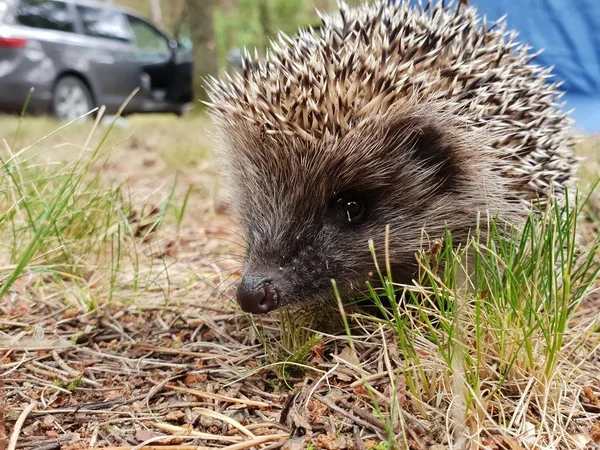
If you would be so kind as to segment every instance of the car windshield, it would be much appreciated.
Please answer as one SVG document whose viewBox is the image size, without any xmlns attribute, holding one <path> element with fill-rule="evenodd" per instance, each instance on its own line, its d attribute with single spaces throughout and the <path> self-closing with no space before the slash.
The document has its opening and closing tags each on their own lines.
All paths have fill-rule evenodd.
<svg viewBox="0 0 600 450">
<path fill-rule="evenodd" d="M 77 9 L 81 17 L 85 33 L 90 36 L 106 38 L 123 41 L 130 41 L 132 37 L 131 32 L 126 19 L 122 13 L 108 9 L 78 5 Z"/>
<path fill-rule="evenodd" d="M 74 30 L 74 23 L 71 11 L 66 3 L 61 1 L 49 0 L 21 0 L 16 11 L 15 16 L 18 23 L 26 26 L 51 30 L 73 32 Z"/>
<path fill-rule="evenodd" d="M 139 52 L 145 55 L 168 56 L 170 52 L 169 42 L 165 36 L 160 33 L 153 27 L 144 21 L 132 16 L 128 16 L 134 38 L 135 44 Z"/>
<path fill-rule="evenodd" d="M 0 22 L 4 22 L 8 9 L 10 3 L 11 5 L 12 3 L 10 0 L 4 2 L 0 2 Z"/>
</svg>

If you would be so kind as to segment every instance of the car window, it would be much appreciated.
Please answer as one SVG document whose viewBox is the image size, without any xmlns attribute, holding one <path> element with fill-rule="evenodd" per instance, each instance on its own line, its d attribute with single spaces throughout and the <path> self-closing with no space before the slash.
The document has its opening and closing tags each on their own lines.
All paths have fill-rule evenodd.
<svg viewBox="0 0 600 450">
<path fill-rule="evenodd" d="M 5 0 L 4 2 L 0 2 L 0 22 L 4 22 L 8 12 L 8 5 Z"/>
<path fill-rule="evenodd" d="M 18 5 L 15 16 L 16 21 L 23 25 L 38 28 L 61 31 L 70 32 L 74 32 L 74 19 L 70 9 L 67 4 L 61 1 L 51 0 L 21 0 Z"/>
<path fill-rule="evenodd" d="M 134 41 L 139 54 L 146 58 L 164 59 L 170 56 L 170 49 L 168 39 L 157 30 L 144 21 L 132 16 L 127 16 L 133 33 Z"/>
<path fill-rule="evenodd" d="M 107 9 L 85 6 L 77 5 L 77 9 L 81 17 L 84 31 L 85 34 L 89 36 L 106 38 L 123 41 L 131 41 L 131 32 L 125 16 L 120 12 Z"/>
</svg>

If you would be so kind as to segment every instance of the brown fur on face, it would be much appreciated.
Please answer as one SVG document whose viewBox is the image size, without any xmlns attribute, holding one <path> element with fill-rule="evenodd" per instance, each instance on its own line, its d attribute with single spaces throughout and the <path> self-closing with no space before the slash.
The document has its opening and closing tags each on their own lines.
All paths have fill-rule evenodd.
<svg viewBox="0 0 600 450">
<path fill-rule="evenodd" d="M 375 266 L 367 242 L 373 238 L 377 253 L 383 258 L 384 226 L 390 225 L 391 261 L 395 281 L 409 281 L 415 271 L 415 254 L 421 246 L 424 231 L 431 238 L 442 237 L 447 225 L 452 232 L 454 241 L 464 243 L 481 210 L 498 211 L 501 218 L 514 223 L 523 207 L 508 201 L 502 193 L 508 191 L 493 167 L 493 159 L 481 151 L 473 152 L 471 148 L 487 145 L 481 136 L 468 132 L 445 113 L 432 113 L 432 107 L 407 106 L 356 128 L 340 139 L 333 136 L 316 141 L 282 135 L 267 134 L 255 125 L 228 129 L 226 147 L 235 150 L 235 157 L 228 159 L 232 198 L 237 218 L 244 228 L 247 239 L 245 274 L 257 274 L 272 279 L 278 291 L 280 305 L 293 305 L 303 302 L 332 298 L 331 279 L 335 279 L 343 295 L 350 295 L 353 290 L 362 289 Z M 354 226 L 338 216 L 335 210 L 335 197 L 346 191 L 360 192 L 366 204 L 366 217 Z"/>
<path fill-rule="evenodd" d="M 450 9 L 436 2 L 421 10 L 404 3 L 389 6 L 387 0 L 376 0 L 373 5 L 352 9 L 343 6 L 337 17 L 323 17 L 322 35 L 302 31 L 296 38 L 280 37 L 263 62 L 246 54 L 244 74 L 233 79 L 210 82 L 211 112 L 216 127 L 217 141 L 224 154 L 233 208 L 246 233 L 248 244 L 242 289 L 251 311 L 262 312 L 284 305 L 330 298 L 332 277 L 341 286 L 343 296 L 362 288 L 374 266 L 367 242 L 373 238 L 377 254 L 382 256 L 385 225 L 390 225 L 390 256 L 396 281 L 408 281 L 415 271 L 414 253 L 419 249 L 424 234 L 431 239 L 441 237 L 448 226 L 455 242 L 464 243 L 479 214 L 495 216 L 511 224 L 519 224 L 527 211 L 526 205 L 551 191 L 560 195 L 571 182 L 576 165 L 571 150 L 569 119 L 555 106 L 560 96 L 556 84 L 547 84 L 548 71 L 531 64 L 532 56 L 497 24 L 483 24 L 472 8 Z M 361 220 L 349 221 L 339 214 L 339 196 L 349 192 L 367 207 Z"/>
</svg>

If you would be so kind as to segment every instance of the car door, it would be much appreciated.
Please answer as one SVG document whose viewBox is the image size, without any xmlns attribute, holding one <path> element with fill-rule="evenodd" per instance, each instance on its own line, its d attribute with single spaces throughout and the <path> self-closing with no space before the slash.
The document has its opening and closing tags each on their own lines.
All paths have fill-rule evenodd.
<svg viewBox="0 0 600 450">
<path fill-rule="evenodd" d="M 30 106 L 43 111 L 48 109 L 53 95 L 52 89 L 57 78 L 66 70 L 75 68 L 68 64 L 71 60 L 69 50 L 78 47 L 78 39 L 75 16 L 69 3 L 58 0 L 20 0 L 14 3 L 6 25 L 0 25 L 0 34 L 17 38 L 16 43 L 0 49 L 0 81 L 3 90 L 2 101 L 15 102 L 22 106 L 26 98 L 31 95 Z M 30 93 L 31 87 L 35 90 Z"/>
<path fill-rule="evenodd" d="M 126 15 L 132 31 L 138 59 L 143 71 L 150 77 L 150 97 L 156 102 L 187 103 L 192 100 L 192 75 L 191 52 L 178 48 L 176 41 L 170 39 L 149 23 L 132 15 Z M 184 56 L 189 52 L 189 58 Z"/>
<path fill-rule="evenodd" d="M 133 36 L 126 17 L 122 12 L 108 8 L 76 4 L 76 8 L 79 17 L 83 34 L 87 37 L 90 62 L 90 77 L 93 77 L 97 92 L 97 103 L 106 105 L 109 110 L 113 111 L 120 107 L 129 95 L 140 86 L 141 81 L 140 77 L 142 72 L 133 43 Z M 138 94 L 130 104 L 128 110 L 136 109 L 136 107 L 141 101 Z"/>
</svg>

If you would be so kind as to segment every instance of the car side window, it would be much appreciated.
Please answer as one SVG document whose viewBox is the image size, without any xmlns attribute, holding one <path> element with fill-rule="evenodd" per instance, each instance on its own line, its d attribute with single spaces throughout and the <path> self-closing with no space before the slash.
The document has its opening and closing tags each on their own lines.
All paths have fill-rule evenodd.
<svg viewBox="0 0 600 450">
<path fill-rule="evenodd" d="M 127 42 L 131 41 L 131 32 L 125 16 L 120 12 L 107 9 L 85 6 L 77 5 L 77 10 L 81 18 L 83 27 L 84 33 L 89 36 L 105 38 Z"/>
<path fill-rule="evenodd" d="M 139 56 L 148 62 L 161 61 L 170 57 L 171 53 L 169 45 L 168 39 L 157 30 L 144 21 L 132 16 L 127 16 L 133 33 L 134 42 Z"/>
<path fill-rule="evenodd" d="M 65 2 L 54 0 L 21 0 L 18 5 L 15 16 L 17 23 L 26 26 L 37 28 L 60 31 L 71 32 L 75 31 L 74 20 L 71 10 Z"/>
</svg>

